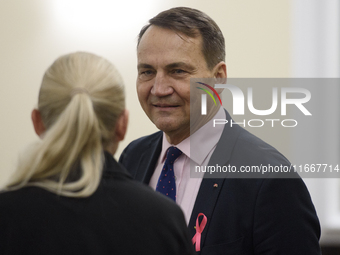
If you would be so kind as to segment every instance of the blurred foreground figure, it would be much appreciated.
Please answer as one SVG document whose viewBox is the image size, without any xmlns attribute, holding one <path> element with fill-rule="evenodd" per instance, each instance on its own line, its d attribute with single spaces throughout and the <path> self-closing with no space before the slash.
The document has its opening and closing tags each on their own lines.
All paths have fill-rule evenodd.
<svg viewBox="0 0 340 255">
<path fill-rule="evenodd" d="M 148 255 L 173 254 L 192 254 L 192 249 L 183 214 L 176 204 L 156 193 L 150 188 L 134 181 L 122 166 L 117 163 L 113 157 L 119 142 L 123 139 L 126 131 L 128 116 L 125 106 L 125 100 L 123 84 L 119 74 L 111 63 L 104 59 L 89 53 L 79 52 L 59 57 L 46 72 L 43 79 L 39 95 L 38 109 L 33 110 L 32 119 L 36 133 L 41 137 L 41 141 L 33 145 L 21 160 L 5 191 L 0 196 L 0 254 L 56 254 L 60 255 L 71 254 L 143 254 Z"/>
</svg>

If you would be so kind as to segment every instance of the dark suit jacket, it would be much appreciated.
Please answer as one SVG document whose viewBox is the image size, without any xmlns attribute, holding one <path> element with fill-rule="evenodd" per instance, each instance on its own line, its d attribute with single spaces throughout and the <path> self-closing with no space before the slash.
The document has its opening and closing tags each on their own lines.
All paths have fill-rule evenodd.
<svg viewBox="0 0 340 255">
<path fill-rule="evenodd" d="M 203 178 L 196 200 L 188 227 L 192 237 L 197 233 L 194 228 L 198 214 L 203 212 L 207 219 L 207 224 L 203 231 L 201 239 L 201 254 L 215 255 L 220 254 L 226 255 L 237 254 L 247 255 L 254 254 L 310 255 L 321 254 L 318 241 L 320 236 L 320 228 L 318 219 L 308 191 L 303 181 L 294 173 L 288 178 L 276 178 L 272 175 L 263 175 L 267 178 Z M 224 131 L 210 160 L 209 165 L 228 165 L 240 167 L 242 165 L 251 166 L 268 165 L 277 166 L 290 164 L 287 159 L 272 147 L 240 127 L 225 125 Z M 149 136 L 141 138 L 132 142 L 121 155 L 120 161 L 136 179 L 148 184 L 152 175 L 161 150 L 162 140 L 162 132 L 158 132 Z M 231 117 L 227 114 L 227 120 Z"/>
<path fill-rule="evenodd" d="M 152 255 L 166 254 L 170 255 L 179 254 L 194 254 L 182 211 L 175 203 L 155 192 L 150 188 L 135 181 L 129 175 L 110 155 L 106 154 L 106 162 L 102 180 L 98 189 L 94 194 L 86 198 L 72 198 L 60 196 L 37 187 L 23 188 L 19 190 L 0 194 L 0 254 L 5 255 L 9 254 L 18 255 L 24 254 L 45 255 L 57 254 L 62 255 L 68 254 L 77 255 L 91 254 L 100 255 L 104 254 L 131 255 L 139 254 Z"/>
</svg>

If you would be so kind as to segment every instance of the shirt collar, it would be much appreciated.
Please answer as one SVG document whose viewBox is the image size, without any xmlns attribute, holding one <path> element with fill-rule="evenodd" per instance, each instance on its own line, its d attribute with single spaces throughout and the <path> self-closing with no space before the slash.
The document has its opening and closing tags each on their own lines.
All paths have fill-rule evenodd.
<svg viewBox="0 0 340 255">
<path fill-rule="evenodd" d="M 190 158 L 190 137 L 187 138 L 183 140 L 183 141 L 176 145 L 170 144 L 166 138 L 166 136 L 164 132 L 163 133 L 162 149 L 161 154 L 160 160 L 161 158 L 161 163 L 164 163 L 166 156 L 167 151 L 169 147 L 173 146 L 176 147 L 181 150 L 183 154 Z"/>
</svg>

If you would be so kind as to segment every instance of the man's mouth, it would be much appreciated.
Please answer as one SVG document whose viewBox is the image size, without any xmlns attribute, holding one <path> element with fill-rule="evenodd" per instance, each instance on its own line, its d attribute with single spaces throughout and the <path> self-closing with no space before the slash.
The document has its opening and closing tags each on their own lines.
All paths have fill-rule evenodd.
<svg viewBox="0 0 340 255">
<path fill-rule="evenodd" d="M 165 104 L 153 104 L 154 107 L 163 108 L 172 108 L 179 107 L 179 105 Z"/>
</svg>

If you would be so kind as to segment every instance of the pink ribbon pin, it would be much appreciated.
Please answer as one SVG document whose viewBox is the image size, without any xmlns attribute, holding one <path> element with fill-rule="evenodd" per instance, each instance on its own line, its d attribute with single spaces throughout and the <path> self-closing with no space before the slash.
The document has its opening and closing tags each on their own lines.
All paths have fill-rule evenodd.
<svg viewBox="0 0 340 255">
<path fill-rule="evenodd" d="M 207 222 L 207 218 L 203 213 L 199 213 L 197 218 L 196 221 L 196 233 L 192 239 L 193 244 L 197 243 L 196 244 L 195 246 L 196 252 L 200 251 L 201 235 L 205 227 Z M 199 224 L 199 217 L 202 216 L 203 216 L 203 218 L 201 222 L 201 224 Z"/>
</svg>

